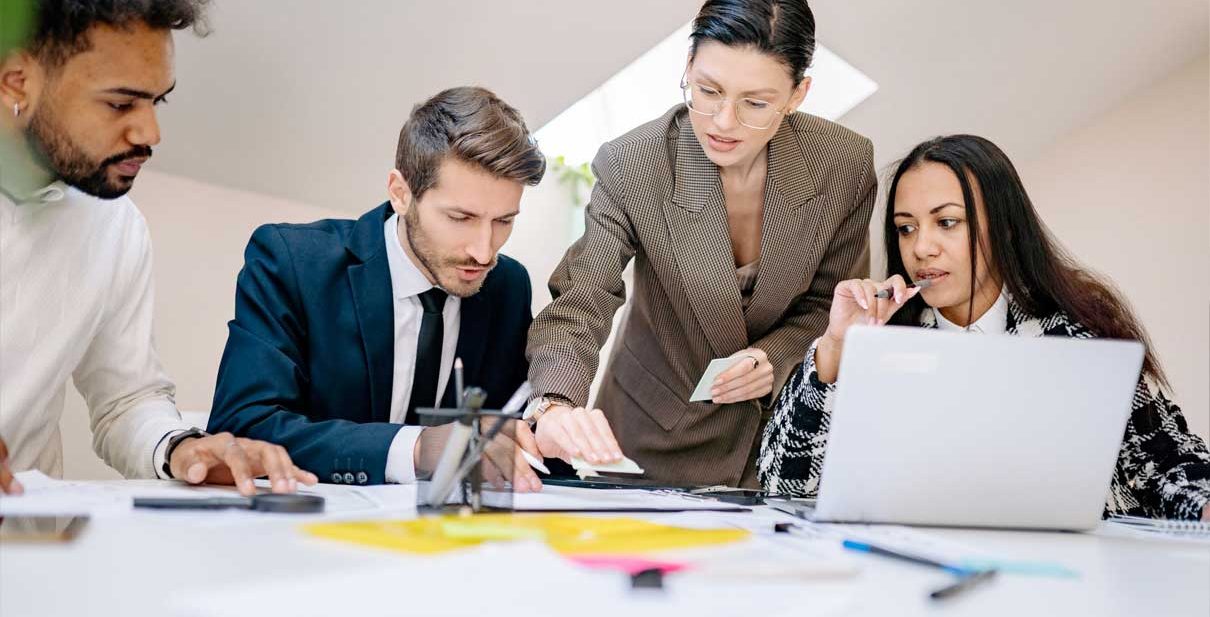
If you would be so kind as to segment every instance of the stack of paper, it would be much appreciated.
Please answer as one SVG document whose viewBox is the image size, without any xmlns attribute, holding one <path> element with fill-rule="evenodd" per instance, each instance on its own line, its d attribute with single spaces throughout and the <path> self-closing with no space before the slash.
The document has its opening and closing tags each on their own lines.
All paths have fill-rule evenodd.
<svg viewBox="0 0 1210 617">
<path fill-rule="evenodd" d="M 538 493 L 514 493 L 513 506 L 517 512 L 540 510 L 576 511 L 585 510 L 597 512 L 615 510 L 684 511 L 703 510 L 714 510 L 731 506 L 715 500 L 673 491 L 658 491 L 639 489 L 596 489 L 547 485 Z M 739 506 L 734 506 L 734 511 L 747 511 Z"/>
</svg>

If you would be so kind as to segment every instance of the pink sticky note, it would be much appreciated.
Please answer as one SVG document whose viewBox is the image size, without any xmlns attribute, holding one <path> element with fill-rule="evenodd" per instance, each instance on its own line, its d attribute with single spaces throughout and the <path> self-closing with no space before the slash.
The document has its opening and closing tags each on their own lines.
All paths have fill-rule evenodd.
<svg viewBox="0 0 1210 617">
<path fill-rule="evenodd" d="M 638 557 L 602 555 L 592 556 L 568 556 L 569 560 L 580 565 L 592 568 L 617 570 L 632 575 L 648 569 L 658 569 L 665 574 L 680 571 L 689 568 L 689 564 L 673 562 L 659 561 Z"/>
</svg>

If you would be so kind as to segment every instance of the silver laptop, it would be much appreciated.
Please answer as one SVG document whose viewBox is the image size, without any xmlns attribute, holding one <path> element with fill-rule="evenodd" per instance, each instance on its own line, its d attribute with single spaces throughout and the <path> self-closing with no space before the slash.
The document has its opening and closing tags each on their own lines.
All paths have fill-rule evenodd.
<svg viewBox="0 0 1210 617">
<path fill-rule="evenodd" d="M 949 333 L 910 327 L 854 328 L 847 334 L 817 503 L 811 519 L 821 521 L 1072 530 L 1090 529 L 1099 523 L 1125 429 L 1144 354 L 1143 346 L 1135 341 L 1085 340 Z"/>
</svg>

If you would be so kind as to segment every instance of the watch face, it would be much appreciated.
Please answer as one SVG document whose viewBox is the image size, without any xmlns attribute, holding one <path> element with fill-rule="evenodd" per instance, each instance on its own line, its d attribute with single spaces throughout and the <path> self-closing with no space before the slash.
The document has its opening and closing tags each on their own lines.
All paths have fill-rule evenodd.
<svg viewBox="0 0 1210 617">
<path fill-rule="evenodd" d="M 555 400 L 551 399 L 543 399 L 542 403 L 539 406 L 537 412 L 538 417 L 545 414 L 549 409 L 551 407 L 559 403 Z"/>
<path fill-rule="evenodd" d="M 544 411 L 543 404 L 545 399 L 541 398 L 536 398 L 530 401 L 522 415 L 523 419 L 530 420 L 536 420 L 539 415 Z"/>
</svg>

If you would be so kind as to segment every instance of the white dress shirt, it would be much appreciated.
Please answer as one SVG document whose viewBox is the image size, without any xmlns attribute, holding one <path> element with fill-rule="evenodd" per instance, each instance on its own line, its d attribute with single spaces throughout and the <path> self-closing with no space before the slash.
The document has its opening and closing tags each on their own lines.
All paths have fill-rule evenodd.
<svg viewBox="0 0 1210 617">
<path fill-rule="evenodd" d="M 412 390 L 423 308 L 418 296 L 434 287 L 404 251 L 398 233 L 399 217 L 395 213 L 383 225 L 393 294 L 394 314 L 394 364 L 390 421 L 397 423 L 404 422 Z M 415 445 L 423 426 L 405 426 L 397 434 L 389 449 L 385 472 L 386 482 L 407 483 L 416 480 L 413 453 Z M 447 385 L 456 352 L 460 322 L 460 297 L 449 295 L 443 308 L 443 341 L 437 395 L 432 404 L 437 406 Z"/>
<path fill-rule="evenodd" d="M 948 331 L 954 330 L 961 331 L 966 331 L 983 334 L 1005 334 L 1007 330 L 1008 303 L 1006 294 L 1002 290 L 995 303 L 978 319 L 967 328 L 958 325 L 946 319 L 937 308 L 932 308 L 938 329 Z"/>
<path fill-rule="evenodd" d="M 54 477 L 62 477 L 62 447 L 59 426 L 69 376 L 86 401 L 90 413 L 94 449 L 101 458 L 128 478 L 159 478 L 166 435 L 189 428 L 174 406 L 175 387 L 162 368 L 152 339 L 153 301 L 151 244 L 145 221 L 128 197 L 103 201 L 57 181 L 17 203 L 0 191 L 0 435 L 7 444 L 13 470 L 37 469 Z"/>
</svg>

